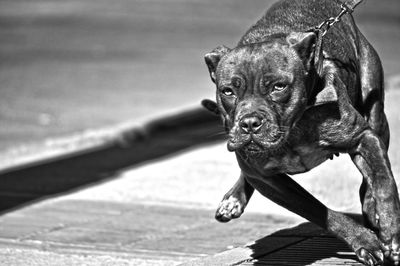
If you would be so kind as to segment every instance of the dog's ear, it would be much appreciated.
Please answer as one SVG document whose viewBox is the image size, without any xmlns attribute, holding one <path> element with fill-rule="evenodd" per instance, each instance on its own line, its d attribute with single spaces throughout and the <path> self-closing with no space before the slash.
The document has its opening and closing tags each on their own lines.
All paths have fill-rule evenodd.
<svg viewBox="0 0 400 266">
<path fill-rule="evenodd" d="M 305 67 L 306 67 L 307 71 L 310 69 L 312 60 L 313 60 L 316 40 L 316 34 L 312 32 L 291 32 L 287 37 L 287 41 L 293 49 L 295 49 L 302 60 Z"/>
<path fill-rule="evenodd" d="M 215 72 L 218 64 L 221 58 L 227 53 L 231 50 L 231 49 L 223 45 L 219 46 L 210 52 L 205 55 L 205 61 L 208 67 L 211 79 L 215 84 L 216 77 Z"/>
<path fill-rule="evenodd" d="M 203 107 L 204 107 L 211 112 L 217 115 L 219 115 L 220 114 L 217 103 L 213 101 L 208 99 L 203 99 L 201 103 Z"/>
</svg>

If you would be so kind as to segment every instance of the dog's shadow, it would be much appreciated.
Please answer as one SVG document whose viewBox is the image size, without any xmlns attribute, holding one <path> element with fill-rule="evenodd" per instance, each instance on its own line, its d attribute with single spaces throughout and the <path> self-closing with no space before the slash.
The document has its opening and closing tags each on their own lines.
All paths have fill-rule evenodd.
<svg viewBox="0 0 400 266">
<path fill-rule="evenodd" d="M 285 229 L 260 239 L 248 246 L 252 251 L 251 259 L 247 265 L 278 265 L 295 266 L 318 265 L 364 265 L 357 261 L 356 255 L 352 251 L 345 243 L 312 223 L 307 222 L 299 225 L 293 228 Z M 353 215 L 358 220 L 362 219 L 360 215 Z"/>
</svg>

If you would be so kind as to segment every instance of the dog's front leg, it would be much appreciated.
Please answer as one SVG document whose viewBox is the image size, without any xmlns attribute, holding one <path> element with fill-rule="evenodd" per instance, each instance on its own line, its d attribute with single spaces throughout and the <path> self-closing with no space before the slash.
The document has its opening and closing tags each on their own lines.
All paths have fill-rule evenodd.
<svg viewBox="0 0 400 266">
<path fill-rule="evenodd" d="M 383 248 L 385 252 L 385 257 L 388 258 L 397 265 L 400 263 L 400 205 L 397 187 L 390 168 L 390 164 L 384 144 L 376 134 L 371 130 L 366 130 L 361 136 L 358 146 L 352 156 L 354 162 L 364 177 L 364 181 L 367 191 L 369 191 L 370 196 L 364 204 L 363 208 L 369 221 L 378 231 L 379 237 L 383 244 Z"/>
<path fill-rule="evenodd" d="M 232 219 L 240 217 L 244 210 L 254 191 L 254 188 L 249 184 L 245 178 L 243 173 L 241 173 L 240 177 L 232 188 L 226 193 L 217 210 L 215 216 L 216 219 L 221 222 L 227 222 Z"/>
<path fill-rule="evenodd" d="M 326 229 L 345 241 L 355 252 L 359 259 L 367 265 L 376 265 L 383 262 L 383 254 L 380 248 L 380 241 L 373 231 L 360 225 L 351 218 L 342 213 L 334 211 L 328 208 L 309 193 L 286 174 L 280 174 L 269 177 L 252 177 L 247 179 L 250 184 L 262 194 L 276 203 Z"/>
</svg>

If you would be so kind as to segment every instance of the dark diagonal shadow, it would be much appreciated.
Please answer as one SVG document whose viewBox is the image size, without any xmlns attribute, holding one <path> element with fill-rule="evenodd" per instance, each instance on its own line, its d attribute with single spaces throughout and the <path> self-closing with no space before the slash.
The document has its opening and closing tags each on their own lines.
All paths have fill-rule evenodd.
<svg viewBox="0 0 400 266">
<path fill-rule="evenodd" d="M 318 265 L 363 265 L 357 259 L 356 255 L 352 251 L 345 243 L 314 224 L 307 222 L 295 227 L 279 231 L 273 234 L 257 240 L 249 247 L 252 251 L 252 261 L 248 265 L 276 265 L 295 266 Z M 360 223 L 362 222 L 362 215 L 348 214 Z"/>
<path fill-rule="evenodd" d="M 0 173 L 0 210 L 3 211 L 42 197 L 67 191 L 102 180 L 123 169 L 148 161 L 164 157 L 196 146 L 208 144 L 224 139 L 225 135 L 218 117 L 199 107 L 176 115 L 162 117 L 146 124 L 141 127 L 136 127 L 123 131 L 114 138 L 92 148 L 71 153 L 45 160 L 22 165 L 7 169 L 3 169 Z"/>
</svg>

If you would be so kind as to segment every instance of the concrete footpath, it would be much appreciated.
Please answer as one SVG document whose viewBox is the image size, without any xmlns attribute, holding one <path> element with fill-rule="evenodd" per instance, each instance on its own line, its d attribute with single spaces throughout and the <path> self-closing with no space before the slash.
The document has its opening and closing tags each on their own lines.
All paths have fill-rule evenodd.
<svg viewBox="0 0 400 266">
<path fill-rule="evenodd" d="M 0 265 L 177 265 L 182 263 L 187 266 L 232 265 L 358 265 L 354 254 L 340 241 L 326 234 L 311 224 L 305 223 L 296 228 L 279 231 L 267 237 L 262 236 L 272 233 L 277 229 L 293 225 L 294 220 L 273 215 L 263 215 L 247 214 L 238 221 L 227 224 L 217 224 L 206 210 L 135 204 L 124 204 L 112 202 L 59 200 L 55 202 L 48 201 L 3 216 L 1 220 L 0 257 Z M 253 243 L 247 243 L 252 239 L 256 239 Z"/>
<path fill-rule="evenodd" d="M 245 214 L 239 219 L 226 224 L 219 224 L 213 219 L 214 210 L 222 196 L 230 187 L 239 174 L 233 154 L 227 152 L 224 143 L 215 143 L 137 165 L 103 176 L 89 186 L 63 195 L 57 195 L 5 213 L 0 218 L 0 265 L 177 265 L 183 263 L 190 265 L 357 265 L 354 255 L 344 244 L 312 225 L 304 224 L 297 228 L 282 231 L 305 221 L 263 198 L 257 192 L 250 202 Z M 296 176 L 296 180 L 322 201 L 334 209 L 349 212 L 359 212 L 358 195 L 359 175 L 347 156 L 341 156 L 305 174 Z M 387 113 L 392 126 L 392 134 L 397 135 L 400 131 L 397 103 L 400 99 L 400 90 L 388 90 Z M 400 142 L 393 141 L 390 152 L 395 176 L 400 176 L 399 160 Z M 30 180 L 40 186 L 40 169 L 44 169 L 42 175 L 47 176 L 46 169 L 28 163 L 25 175 L 31 166 L 36 169 Z M 115 164 L 114 153 L 99 153 Z M 72 175 L 76 170 L 70 160 L 70 170 L 62 173 Z M 52 160 L 41 162 L 45 165 L 56 163 Z M 166 141 L 174 143 L 172 136 Z M 85 168 L 83 159 L 80 166 Z M 57 178 L 56 172 L 49 171 Z M 121 142 L 131 148 L 127 142 Z M 92 167 L 97 163 L 92 161 Z"/>
<path fill-rule="evenodd" d="M 260 238 L 278 228 L 282 228 L 293 224 L 292 220 L 268 215 L 247 215 L 237 222 L 225 225 L 215 222 L 210 211 L 199 209 L 188 209 L 184 208 L 137 204 L 126 204 L 104 201 L 56 200 L 48 201 L 17 211 L 5 215 L 1 218 L 0 259 L 1 265 L 174 265 L 200 258 L 243 245 L 255 238 Z"/>
<path fill-rule="evenodd" d="M 100 133 L 93 145 L 98 149 L 69 144 L 72 148 L 65 153 L 57 155 L 50 153 L 49 158 L 31 157 L 2 170 L 0 177 L 8 192 L 2 191 L 1 196 L 10 204 L 19 200 L 29 200 L 24 196 L 29 195 L 42 201 L 4 213 L 0 218 L 0 262 L 4 265 L 173 265 L 199 258 L 242 245 L 265 234 L 297 223 L 296 218 L 263 214 L 249 214 L 237 222 L 226 225 L 217 223 L 213 218 L 214 209 L 223 193 L 230 185 L 232 175 L 238 175 L 234 160 L 221 144 L 200 148 L 143 165 L 143 160 L 155 158 L 201 142 L 199 136 L 211 134 L 205 125 L 198 122 L 191 131 L 179 114 L 179 123 L 172 123 L 173 119 L 152 122 L 127 134 L 123 131 L 113 137 L 106 138 Z M 40 193 L 54 193 L 69 190 L 69 194 L 53 196 L 47 199 L 40 198 Z M 71 192 L 72 188 L 91 183 L 86 189 Z M 184 117 L 189 114 L 194 119 L 193 113 L 186 111 Z M 129 161 L 132 169 L 124 169 Z M 181 134 L 179 128 L 186 129 Z M 42 156 L 48 154 L 42 150 Z M 152 149 L 148 142 L 153 143 Z"/>
</svg>

